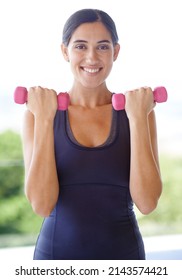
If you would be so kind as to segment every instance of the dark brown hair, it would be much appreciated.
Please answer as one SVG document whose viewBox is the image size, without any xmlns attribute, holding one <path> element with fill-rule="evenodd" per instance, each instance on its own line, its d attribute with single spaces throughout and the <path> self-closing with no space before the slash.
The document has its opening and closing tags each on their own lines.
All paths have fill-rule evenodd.
<svg viewBox="0 0 182 280">
<path fill-rule="evenodd" d="M 118 43 L 118 36 L 115 24 L 111 17 L 105 12 L 101 10 L 95 9 L 83 9 L 76 12 L 69 17 L 64 26 L 63 30 L 62 39 L 62 43 L 66 46 L 68 46 L 70 40 L 72 35 L 76 29 L 77 28 L 82 24 L 84 23 L 101 22 L 107 29 L 110 32 L 113 44 L 114 45 Z"/>
</svg>

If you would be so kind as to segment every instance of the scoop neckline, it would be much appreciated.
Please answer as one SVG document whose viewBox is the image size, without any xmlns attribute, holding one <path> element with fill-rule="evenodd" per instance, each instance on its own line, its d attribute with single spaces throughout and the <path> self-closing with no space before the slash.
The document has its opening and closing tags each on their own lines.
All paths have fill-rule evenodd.
<svg viewBox="0 0 182 280">
<path fill-rule="evenodd" d="M 91 147 L 83 145 L 77 141 L 71 129 L 70 123 L 69 120 L 68 110 L 66 110 L 64 115 L 65 117 L 65 130 L 67 138 L 70 144 L 75 147 L 82 150 L 101 150 L 111 146 L 115 141 L 117 137 L 117 113 L 112 107 L 112 117 L 110 129 L 109 133 L 106 140 L 103 143 L 103 144 L 97 146 Z M 114 130 L 115 134 L 114 132 L 115 135 L 113 136 L 112 134 Z M 110 138 L 112 138 L 111 142 L 110 139 Z"/>
</svg>

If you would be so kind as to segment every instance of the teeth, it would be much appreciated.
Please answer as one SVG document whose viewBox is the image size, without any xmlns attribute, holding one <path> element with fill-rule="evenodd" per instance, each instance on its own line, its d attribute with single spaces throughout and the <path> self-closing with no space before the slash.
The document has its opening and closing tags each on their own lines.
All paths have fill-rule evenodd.
<svg viewBox="0 0 182 280">
<path fill-rule="evenodd" d="M 98 69 L 94 69 L 84 68 L 84 71 L 91 73 L 95 73 L 99 72 L 99 67 Z"/>
</svg>

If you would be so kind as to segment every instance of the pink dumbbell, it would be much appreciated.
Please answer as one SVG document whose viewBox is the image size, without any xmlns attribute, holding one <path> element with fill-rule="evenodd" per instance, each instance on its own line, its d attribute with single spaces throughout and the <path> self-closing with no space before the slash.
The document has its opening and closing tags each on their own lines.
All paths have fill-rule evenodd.
<svg viewBox="0 0 182 280">
<path fill-rule="evenodd" d="M 114 109 L 118 111 L 119 110 L 123 110 L 125 107 L 125 95 L 123 94 L 113 94 L 112 99 L 112 104 Z M 166 102 L 167 100 L 167 92 L 165 88 L 166 87 L 156 87 L 153 92 L 154 100 L 155 102 L 159 103 Z"/>
<path fill-rule="evenodd" d="M 24 87 L 17 87 L 14 92 L 14 99 L 15 103 L 19 104 L 23 104 L 27 102 L 28 98 L 28 92 L 26 88 Z M 64 111 L 68 109 L 69 104 L 70 100 L 69 95 L 68 93 L 59 93 L 57 97 L 58 103 L 58 110 L 60 110 Z"/>
</svg>

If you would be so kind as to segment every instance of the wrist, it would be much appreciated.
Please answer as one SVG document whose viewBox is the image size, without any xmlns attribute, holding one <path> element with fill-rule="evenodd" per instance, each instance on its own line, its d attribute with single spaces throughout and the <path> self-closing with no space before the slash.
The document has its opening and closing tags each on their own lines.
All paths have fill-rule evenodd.
<svg viewBox="0 0 182 280">
<path fill-rule="evenodd" d="M 36 126 L 40 126 L 41 128 L 46 127 L 46 128 L 48 127 L 52 127 L 54 122 L 54 119 L 52 118 L 44 117 L 46 116 L 35 115 L 34 118 Z"/>
<path fill-rule="evenodd" d="M 144 125 L 148 124 L 148 116 L 144 115 L 143 116 L 133 117 L 128 118 L 129 120 L 129 121 L 130 126 L 139 127 L 137 126 L 141 127 L 146 126 Z"/>
</svg>

